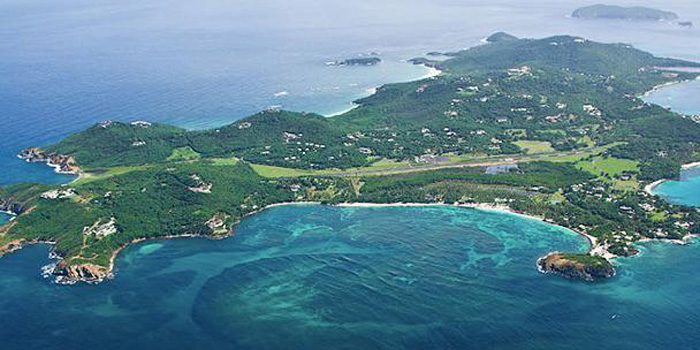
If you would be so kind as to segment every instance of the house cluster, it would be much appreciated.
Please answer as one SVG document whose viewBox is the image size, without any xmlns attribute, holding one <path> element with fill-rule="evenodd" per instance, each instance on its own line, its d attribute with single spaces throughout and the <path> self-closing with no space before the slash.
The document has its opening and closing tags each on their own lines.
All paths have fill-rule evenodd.
<svg viewBox="0 0 700 350">
<path fill-rule="evenodd" d="M 66 199 L 73 198 L 76 194 L 76 193 L 73 188 L 69 188 L 64 190 L 60 189 L 52 190 L 45 192 L 40 195 L 41 198 L 46 199 L 52 200 L 59 199 Z"/>
<path fill-rule="evenodd" d="M 209 183 L 205 183 L 198 174 L 193 174 L 189 177 L 195 181 L 197 185 L 188 188 L 190 191 L 198 193 L 211 193 L 212 187 L 213 185 Z"/>
<path fill-rule="evenodd" d="M 689 219 L 687 214 L 677 210 L 672 206 L 644 191 L 638 192 L 634 200 L 624 200 L 620 197 L 613 195 L 608 185 L 599 183 L 584 183 L 570 186 L 572 192 L 606 202 L 616 204 L 618 214 L 631 220 L 654 222 L 641 232 L 634 233 L 623 230 L 618 232 L 614 232 L 608 240 L 612 243 L 632 242 L 644 237 L 657 238 L 677 238 L 686 236 L 695 225 L 694 221 Z"/>
<path fill-rule="evenodd" d="M 110 120 L 106 120 L 104 121 L 100 121 L 98 124 L 98 126 L 102 128 L 106 128 L 112 125 L 113 123 L 114 122 Z"/>
<path fill-rule="evenodd" d="M 597 117 L 601 117 L 603 115 L 602 111 L 593 105 L 589 104 L 586 104 L 582 107 L 584 112 L 591 116 Z"/>
<path fill-rule="evenodd" d="M 134 121 L 130 123 L 130 125 L 144 128 L 148 128 L 148 127 L 152 126 L 152 123 L 145 121 Z"/>
<path fill-rule="evenodd" d="M 531 68 L 528 66 L 520 66 L 522 67 L 508 69 L 507 72 L 509 76 L 514 77 L 518 77 L 531 74 Z"/>
<path fill-rule="evenodd" d="M 230 216 L 225 213 L 216 213 L 212 218 L 205 222 L 206 226 L 216 233 L 223 233 L 227 232 L 226 221 Z"/>
<path fill-rule="evenodd" d="M 88 236 L 94 236 L 100 238 L 108 236 L 117 232 L 116 222 L 116 218 L 111 217 L 109 221 L 103 224 L 101 220 L 96 221 L 93 225 L 84 227 L 83 230 L 83 235 Z"/>
</svg>

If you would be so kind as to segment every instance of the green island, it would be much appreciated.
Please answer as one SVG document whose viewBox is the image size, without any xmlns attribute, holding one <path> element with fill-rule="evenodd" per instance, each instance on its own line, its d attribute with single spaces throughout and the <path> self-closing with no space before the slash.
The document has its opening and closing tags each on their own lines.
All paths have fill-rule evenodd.
<svg viewBox="0 0 700 350">
<path fill-rule="evenodd" d="M 116 254 L 129 244 L 148 239 L 200 236 L 219 238 L 233 234 L 239 221 L 272 205 L 311 202 L 333 205 L 368 204 L 440 204 L 505 210 L 535 217 L 587 236 L 591 243 L 590 253 L 551 253 L 536 263 L 539 270 L 594 282 L 615 275 L 611 258 L 636 255 L 635 242 L 652 239 L 682 242 L 690 235 L 700 233 L 700 213 L 694 208 L 671 204 L 644 189 L 654 182 L 679 176 L 682 164 L 700 161 L 700 125 L 691 118 L 645 102 L 641 95 L 659 86 L 698 78 L 698 74 L 672 70 L 678 67 L 700 67 L 698 63 L 656 57 L 625 44 L 603 44 L 568 35 L 540 39 L 520 39 L 501 32 L 486 44 L 446 55 L 448 60 L 431 62 L 443 72 L 438 76 L 419 81 L 382 86 L 375 94 L 357 101 L 359 107 L 340 116 L 326 117 L 310 113 L 268 110 L 216 129 L 190 131 L 171 126 L 144 122 L 102 122 L 52 145 L 24 150 L 19 156 L 29 161 L 46 162 L 60 172 L 80 174 L 76 181 L 64 186 L 23 183 L 0 188 L 0 208 L 17 216 L 0 229 L 0 255 L 29 244 L 52 243 L 59 261 L 52 272 L 60 283 L 98 282 L 112 276 Z"/>
<path fill-rule="evenodd" d="M 577 9 L 572 13 L 572 17 L 586 19 L 614 19 L 640 21 L 672 21 L 680 18 L 676 13 L 652 8 L 638 6 L 630 7 L 626 7 L 611 5 L 598 4 L 596 5 L 588 6 Z"/>
</svg>

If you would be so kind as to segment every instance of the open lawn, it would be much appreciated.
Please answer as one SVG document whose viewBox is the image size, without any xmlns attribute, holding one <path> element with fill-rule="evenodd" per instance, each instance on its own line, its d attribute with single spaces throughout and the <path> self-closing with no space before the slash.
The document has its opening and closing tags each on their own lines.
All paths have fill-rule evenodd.
<svg viewBox="0 0 700 350">
<path fill-rule="evenodd" d="M 190 147 L 183 147 L 174 149 L 172 154 L 166 160 L 173 161 L 187 161 L 200 159 L 201 155 L 195 151 Z"/>
<path fill-rule="evenodd" d="M 124 167 L 118 167 L 103 169 L 93 169 L 89 171 L 82 172 L 79 179 L 71 184 L 76 186 L 103 179 L 131 172 L 132 171 L 144 169 L 148 168 L 150 166 L 126 166 Z"/>
<path fill-rule="evenodd" d="M 514 142 L 517 146 L 524 150 L 528 154 L 546 153 L 550 153 L 556 151 L 552 147 L 551 142 L 537 141 L 532 141 L 525 140 Z"/>
<path fill-rule="evenodd" d="M 618 176 L 628 171 L 631 172 L 638 171 L 639 162 L 631 160 L 614 158 L 610 157 L 606 158 L 598 156 L 590 160 L 580 161 L 575 165 L 581 169 L 587 171 L 597 176 L 603 176 L 608 175 L 612 177 Z"/>
</svg>

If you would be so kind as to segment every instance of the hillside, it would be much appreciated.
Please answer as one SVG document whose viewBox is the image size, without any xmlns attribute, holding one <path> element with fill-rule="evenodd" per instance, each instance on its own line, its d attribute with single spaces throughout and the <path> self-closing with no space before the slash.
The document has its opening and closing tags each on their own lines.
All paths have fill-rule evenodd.
<svg viewBox="0 0 700 350">
<path fill-rule="evenodd" d="M 161 163 L 185 156 L 196 158 L 236 158 L 267 165 L 306 169 L 352 168 L 364 166 L 378 157 L 403 161 L 434 154 L 516 154 L 526 152 L 516 144 L 522 140 L 550 142 L 557 151 L 580 148 L 590 143 L 581 140 L 603 141 L 623 122 L 648 115 L 675 115 L 628 96 L 644 92 L 659 84 L 694 78 L 697 74 L 668 72 L 658 68 L 666 66 L 698 66 L 697 63 L 661 58 L 623 44 L 603 44 L 568 36 L 559 36 L 543 39 L 519 39 L 504 33 L 496 33 L 503 40 L 451 54 L 452 58 L 439 64 L 444 72 L 442 76 L 422 81 L 384 86 L 374 95 L 358 101 L 360 107 L 342 116 L 327 118 L 313 114 L 279 111 L 266 111 L 217 129 L 187 132 L 180 129 L 159 125 L 113 123 L 96 126 L 43 149 L 52 152 L 74 157 L 78 165 L 87 169 L 104 167 Z M 552 134 L 551 129 L 562 130 Z"/>
</svg>

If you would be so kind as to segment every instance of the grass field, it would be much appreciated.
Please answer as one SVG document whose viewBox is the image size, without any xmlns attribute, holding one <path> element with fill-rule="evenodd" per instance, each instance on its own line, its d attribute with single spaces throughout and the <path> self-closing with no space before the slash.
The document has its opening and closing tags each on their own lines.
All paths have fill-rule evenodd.
<svg viewBox="0 0 700 350">
<path fill-rule="evenodd" d="M 513 143 L 522 149 L 528 154 L 546 153 L 550 153 L 556 151 L 552 147 L 551 142 L 537 141 L 530 141 L 525 140 L 519 141 Z"/>
<path fill-rule="evenodd" d="M 173 150 L 172 154 L 166 160 L 173 161 L 188 161 L 200 159 L 201 155 L 189 147 L 183 147 Z"/>
<path fill-rule="evenodd" d="M 631 160 L 621 159 L 610 157 L 606 158 L 600 157 L 594 157 L 592 160 L 580 161 L 575 165 L 581 169 L 587 171 L 597 176 L 602 176 L 609 175 L 613 177 L 621 175 L 627 171 L 638 171 L 639 166 L 639 162 Z"/>
<path fill-rule="evenodd" d="M 274 166 L 261 165 L 255 164 L 251 164 L 251 167 L 260 175 L 264 177 L 272 178 L 281 177 L 296 177 L 303 176 L 322 175 L 321 173 L 322 171 L 303 169 L 286 168 Z"/>
<path fill-rule="evenodd" d="M 634 175 L 628 181 L 615 178 L 626 172 L 635 172 L 639 170 L 639 162 L 630 160 L 614 158 L 610 157 L 606 158 L 598 156 L 590 160 L 582 160 L 576 163 L 576 166 L 580 169 L 587 171 L 597 176 L 601 179 L 612 184 L 616 188 L 627 191 L 634 190 L 638 190 L 640 186 L 639 182 Z"/>
<path fill-rule="evenodd" d="M 100 180 L 134 171 L 148 168 L 150 166 L 127 166 L 123 167 L 117 167 L 105 169 L 96 169 L 86 172 L 81 173 L 80 178 L 71 184 L 77 186 L 91 182 Z"/>
<path fill-rule="evenodd" d="M 231 158 L 218 158 L 212 159 L 213 164 L 217 166 L 228 166 L 237 164 L 239 161 L 239 159 L 233 157 Z"/>
</svg>

